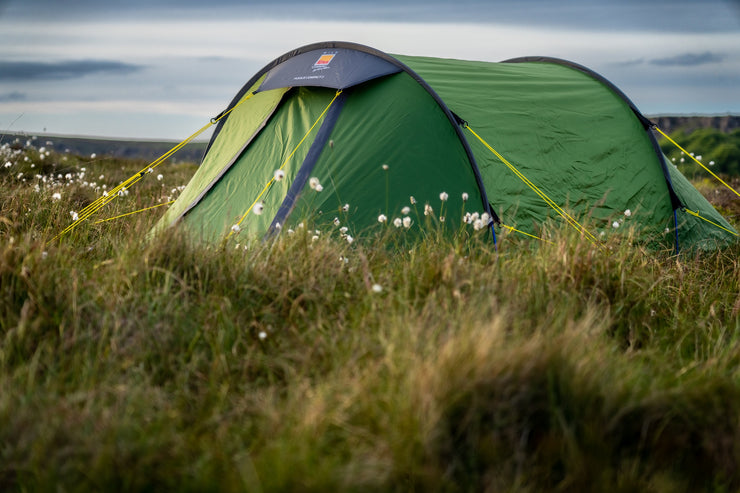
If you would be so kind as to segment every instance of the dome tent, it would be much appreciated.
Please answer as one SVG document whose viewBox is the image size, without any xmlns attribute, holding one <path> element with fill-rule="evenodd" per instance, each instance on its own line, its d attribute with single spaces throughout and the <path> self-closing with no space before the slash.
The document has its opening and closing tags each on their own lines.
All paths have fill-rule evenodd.
<svg viewBox="0 0 740 493">
<path fill-rule="evenodd" d="M 404 206 L 413 209 L 405 225 L 421 226 L 426 206 L 450 228 L 481 226 L 469 216 L 489 218 L 492 236 L 503 227 L 536 236 L 548 217 L 562 217 L 592 239 L 601 233 L 631 226 L 644 241 L 680 248 L 711 248 L 735 238 L 736 232 L 660 152 L 649 122 L 623 93 L 599 75 L 579 65 L 551 58 L 520 58 L 498 63 L 392 55 L 354 43 L 329 42 L 304 46 L 275 59 L 251 78 L 233 99 L 216 126 L 200 166 L 184 191 L 155 227 L 154 231 L 179 223 L 205 241 L 217 241 L 235 232 L 263 236 L 293 226 L 308 216 L 348 228 L 345 234 L 356 235 L 385 218 L 389 222 L 405 217 Z M 577 221 L 588 217 L 588 231 Z"/>
</svg>

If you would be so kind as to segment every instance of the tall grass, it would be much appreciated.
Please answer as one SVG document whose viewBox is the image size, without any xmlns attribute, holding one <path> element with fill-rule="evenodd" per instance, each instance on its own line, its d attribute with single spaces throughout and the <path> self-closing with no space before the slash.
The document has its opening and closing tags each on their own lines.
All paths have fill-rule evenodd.
<svg viewBox="0 0 740 493">
<path fill-rule="evenodd" d="M 70 214 L 97 196 L 89 183 L 34 188 L 40 181 L 15 168 L 3 173 L 0 191 L 0 489 L 14 491 L 83 490 L 246 491 L 734 491 L 740 487 L 740 386 L 738 382 L 740 307 L 738 247 L 687 257 L 649 251 L 612 238 L 605 253 L 566 229 L 553 232 L 553 243 L 504 244 L 497 252 L 489 242 L 432 235 L 413 245 L 392 242 L 395 228 L 387 227 L 374 239 L 350 244 L 325 233 L 317 240 L 299 232 L 268 241 L 205 247 L 172 230 L 148 243 L 141 240 L 158 216 L 157 210 L 96 225 L 91 220 L 57 242 L 48 241 L 70 222 Z M 152 176 L 105 211 L 110 216 L 163 200 L 188 179 L 193 167 L 179 166 L 167 171 L 161 181 Z M 139 169 L 141 163 L 110 161 L 80 162 L 71 157 L 70 171 L 109 175 L 108 188 Z"/>
</svg>

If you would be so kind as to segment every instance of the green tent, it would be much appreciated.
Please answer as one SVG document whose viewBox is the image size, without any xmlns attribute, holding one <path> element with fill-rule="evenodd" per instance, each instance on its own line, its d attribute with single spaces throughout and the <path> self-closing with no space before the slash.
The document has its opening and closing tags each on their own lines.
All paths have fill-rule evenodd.
<svg viewBox="0 0 740 493">
<path fill-rule="evenodd" d="M 573 63 L 551 58 L 520 58 L 498 63 L 390 55 L 362 45 L 332 41 L 298 48 L 272 61 L 243 86 L 218 121 L 201 164 L 193 178 L 153 231 L 179 224 L 210 243 L 234 235 L 266 236 L 306 226 L 324 231 L 332 228 L 350 240 L 381 227 L 398 228 L 408 234 L 433 225 L 455 231 L 465 229 L 500 240 L 502 232 L 540 237 L 544 224 L 566 221 L 592 241 L 631 229 L 643 241 L 678 249 L 712 248 L 734 239 L 737 233 L 662 154 L 651 129 L 652 125 L 622 92 L 596 73 Z"/>
</svg>

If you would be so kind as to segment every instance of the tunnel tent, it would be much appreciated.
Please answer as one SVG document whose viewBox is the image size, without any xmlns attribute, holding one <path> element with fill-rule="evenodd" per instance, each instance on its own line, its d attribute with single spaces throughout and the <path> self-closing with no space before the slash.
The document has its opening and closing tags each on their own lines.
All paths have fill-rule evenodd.
<svg viewBox="0 0 740 493">
<path fill-rule="evenodd" d="M 303 46 L 276 59 L 248 80 L 219 118 L 201 164 L 182 194 L 156 225 L 154 232 L 179 223 L 205 241 L 216 241 L 236 233 L 263 236 L 296 226 L 309 216 L 341 229 L 345 237 L 359 234 L 382 221 L 404 229 L 421 228 L 431 216 L 451 230 L 488 228 L 494 238 L 502 229 L 537 236 L 548 219 L 564 220 L 597 242 L 600 236 L 632 229 L 646 242 L 678 248 L 713 248 L 734 239 L 737 232 L 663 156 L 651 130 L 651 124 L 619 89 L 597 74 L 577 64 L 550 58 L 520 58 L 497 63 L 387 54 L 365 46 L 340 41 Z"/>
</svg>

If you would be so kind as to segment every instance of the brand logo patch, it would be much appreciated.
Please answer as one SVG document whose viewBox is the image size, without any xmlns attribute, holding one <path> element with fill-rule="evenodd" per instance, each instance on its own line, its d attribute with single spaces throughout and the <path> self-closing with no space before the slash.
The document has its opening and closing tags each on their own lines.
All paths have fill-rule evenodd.
<svg viewBox="0 0 740 493">
<path fill-rule="evenodd" d="M 336 55 L 336 53 L 323 53 L 313 65 L 313 71 L 322 70 L 330 67 L 329 65 Z"/>
</svg>

